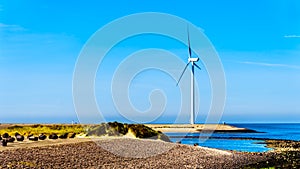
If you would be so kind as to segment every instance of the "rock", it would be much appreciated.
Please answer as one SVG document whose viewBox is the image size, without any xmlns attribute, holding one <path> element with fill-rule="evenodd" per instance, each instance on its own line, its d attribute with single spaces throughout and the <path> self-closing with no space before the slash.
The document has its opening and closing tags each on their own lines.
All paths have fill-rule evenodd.
<svg viewBox="0 0 300 169">
<path fill-rule="evenodd" d="M 58 136 L 55 134 L 51 134 L 50 136 L 49 134 L 49 139 L 58 139 Z"/>
<path fill-rule="evenodd" d="M 4 138 L 8 138 L 9 136 L 9 134 L 8 133 L 4 133 L 2 137 Z"/>
<path fill-rule="evenodd" d="M 17 141 L 23 141 L 24 140 L 24 136 L 20 135 L 17 135 L 15 136 Z"/>
<path fill-rule="evenodd" d="M 300 147 L 300 145 L 299 144 L 295 144 L 291 146 L 295 149 Z"/>
<path fill-rule="evenodd" d="M 38 137 L 34 136 L 31 136 L 27 138 L 30 140 L 33 141 L 38 141 Z"/>
<path fill-rule="evenodd" d="M 68 138 L 68 133 L 66 133 L 59 136 L 60 139 L 64 139 Z"/>
<path fill-rule="evenodd" d="M 7 138 L 6 137 L 6 141 L 9 142 L 14 142 L 15 140 L 15 138 L 10 136 Z"/>
<path fill-rule="evenodd" d="M 40 140 L 44 140 L 48 137 L 46 135 L 42 133 L 42 134 L 39 135 L 38 139 Z"/>
<path fill-rule="evenodd" d="M 69 133 L 68 136 L 68 138 L 75 138 L 76 134 L 77 133 Z"/>
<path fill-rule="evenodd" d="M 2 146 L 7 146 L 7 142 L 6 139 L 2 139 L 4 140 L 1 140 Z"/>
<path fill-rule="evenodd" d="M 34 134 L 30 134 L 27 136 L 28 140 L 30 136 L 31 138 L 33 135 Z"/>
</svg>

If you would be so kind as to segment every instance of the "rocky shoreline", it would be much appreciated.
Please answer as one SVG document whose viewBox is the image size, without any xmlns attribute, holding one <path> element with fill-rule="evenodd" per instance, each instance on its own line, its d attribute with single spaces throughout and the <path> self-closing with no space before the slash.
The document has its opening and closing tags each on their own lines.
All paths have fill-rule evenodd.
<svg viewBox="0 0 300 169">
<path fill-rule="evenodd" d="M 246 166 L 245 168 L 267 168 L 271 167 L 276 168 L 300 168 L 300 142 L 298 141 L 284 140 L 265 140 L 267 147 L 274 149 L 274 150 L 263 154 L 268 154 L 269 156 L 268 160 L 262 161 Z"/>
</svg>

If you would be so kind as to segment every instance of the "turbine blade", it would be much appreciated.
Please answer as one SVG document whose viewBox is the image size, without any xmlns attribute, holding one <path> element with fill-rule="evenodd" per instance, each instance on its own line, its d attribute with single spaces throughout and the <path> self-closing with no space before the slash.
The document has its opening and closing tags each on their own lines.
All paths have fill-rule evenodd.
<svg viewBox="0 0 300 169">
<path fill-rule="evenodd" d="M 195 62 L 194 64 L 197 68 L 201 70 L 201 69 Z"/>
<path fill-rule="evenodd" d="M 188 38 L 188 48 L 189 56 L 187 57 L 191 58 L 191 50 L 190 41 L 189 32 L 189 28 L 187 28 Z"/>
<path fill-rule="evenodd" d="M 183 75 L 187 68 L 190 63 L 191 62 L 188 62 L 185 67 L 181 74 L 179 79 L 176 85 L 177 87 Z"/>
</svg>

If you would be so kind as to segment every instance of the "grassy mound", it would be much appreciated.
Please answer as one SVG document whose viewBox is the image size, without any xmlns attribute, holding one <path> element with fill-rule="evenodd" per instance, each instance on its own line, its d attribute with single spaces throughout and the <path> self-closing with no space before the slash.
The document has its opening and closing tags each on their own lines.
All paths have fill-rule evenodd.
<svg viewBox="0 0 300 169">
<path fill-rule="evenodd" d="M 91 127 L 88 129 L 87 134 L 90 136 L 122 136 L 127 134 L 131 134 L 135 137 L 139 138 L 158 139 L 170 142 L 169 138 L 161 132 L 153 130 L 153 129 L 142 124 L 130 124 L 114 122 L 110 122 L 108 123 L 103 123 L 99 125 Z"/>
</svg>

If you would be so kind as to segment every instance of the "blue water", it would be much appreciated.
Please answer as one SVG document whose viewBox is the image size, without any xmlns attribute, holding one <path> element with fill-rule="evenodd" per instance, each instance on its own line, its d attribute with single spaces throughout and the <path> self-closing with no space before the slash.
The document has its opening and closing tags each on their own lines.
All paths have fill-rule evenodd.
<svg viewBox="0 0 300 169">
<path fill-rule="evenodd" d="M 258 131 L 259 133 L 213 133 L 208 140 L 199 139 L 199 136 L 206 136 L 208 135 L 197 133 L 166 133 L 170 138 L 172 142 L 176 142 L 181 141 L 182 144 L 189 144 L 193 145 L 193 144 L 197 143 L 202 146 L 227 150 L 231 150 L 249 152 L 266 152 L 272 149 L 266 148 L 263 139 L 270 139 L 291 140 L 300 141 L 300 123 L 292 123 L 294 124 L 288 123 L 290 124 L 228 124 L 234 126 L 246 128 Z M 183 138 L 187 136 L 189 138 Z"/>
<path fill-rule="evenodd" d="M 255 130 L 261 132 L 266 132 L 264 133 L 246 133 L 238 135 L 232 135 L 234 138 L 235 136 L 240 137 L 238 136 L 244 137 L 263 138 L 274 139 L 291 140 L 300 141 L 300 123 L 290 123 L 286 124 L 284 123 L 281 123 L 277 124 L 231 124 L 234 126 L 246 128 Z"/>
</svg>

